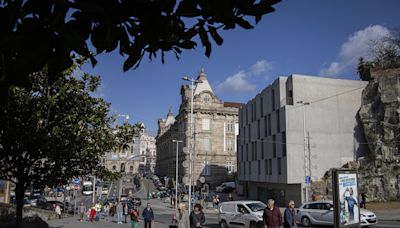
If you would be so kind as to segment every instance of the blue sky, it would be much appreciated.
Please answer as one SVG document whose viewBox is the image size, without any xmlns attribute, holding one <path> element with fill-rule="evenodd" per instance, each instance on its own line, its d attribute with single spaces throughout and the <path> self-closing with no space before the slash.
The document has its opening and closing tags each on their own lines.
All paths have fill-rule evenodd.
<svg viewBox="0 0 400 228">
<path fill-rule="evenodd" d="M 214 45 L 210 58 L 205 57 L 203 48 L 199 46 L 194 50 L 185 51 L 177 61 L 173 55 L 167 55 L 166 63 L 162 64 L 160 59 L 152 60 L 144 59 L 138 69 L 126 72 L 122 71 L 123 58 L 116 53 L 100 55 L 97 64 L 94 69 L 86 65 L 83 70 L 97 75 L 102 75 L 102 85 L 97 94 L 112 104 L 112 112 L 118 114 L 130 114 L 130 123 L 143 122 L 150 132 L 156 133 L 157 129 L 157 120 L 165 117 L 170 106 L 176 115 L 180 102 L 180 86 L 186 82 L 181 80 L 182 76 L 187 75 L 196 77 L 202 65 L 217 96 L 224 101 L 246 102 L 273 81 L 276 77 L 289 75 L 294 73 L 338 78 L 357 79 L 356 70 L 356 59 L 361 56 L 369 57 L 368 46 L 370 41 L 389 34 L 390 29 L 400 28 L 400 0 L 284 0 L 275 5 L 276 11 L 271 14 L 267 14 L 259 24 L 252 30 L 239 29 L 221 32 L 225 42 L 220 46 Z"/>
</svg>

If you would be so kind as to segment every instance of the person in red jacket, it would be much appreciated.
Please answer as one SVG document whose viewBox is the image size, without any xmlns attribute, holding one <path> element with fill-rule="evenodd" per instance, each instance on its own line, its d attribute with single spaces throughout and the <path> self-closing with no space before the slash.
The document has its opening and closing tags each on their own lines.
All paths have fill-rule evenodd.
<svg viewBox="0 0 400 228">
<path fill-rule="evenodd" d="M 264 210 L 263 217 L 264 228 L 283 228 L 282 217 L 282 215 L 279 208 L 274 206 L 274 200 L 270 199 L 269 198 L 267 206 Z"/>
<path fill-rule="evenodd" d="M 91 222 L 94 222 L 94 218 L 96 217 L 96 211 L 95 207 L 92 207 L 90 211 L 90 218 Z"/>
</svg>

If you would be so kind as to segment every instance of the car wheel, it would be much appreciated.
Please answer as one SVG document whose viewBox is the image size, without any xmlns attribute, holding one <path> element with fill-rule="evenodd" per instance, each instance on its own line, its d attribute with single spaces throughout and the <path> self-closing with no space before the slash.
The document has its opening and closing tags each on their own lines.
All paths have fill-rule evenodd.
<svg viewBox="0 0 400 228">
<path fill-rule="evenodd" d="M 257 226 L 256 222 L 251 222 L 250 224 L 250 228 L 257 228 Z"/>
<path fill-rule="evenodd" d="M 304 216 L 301 220 L 301 222 L 304 227 L 308 227 L 311 226 L 311 222 L 309 218 L 305 217 Z"/>
<path fill-rule="evenodd" d="M 223 228 L 228 228 L 227 224 L 225 220 L 222 220 L 220 224 L 220 227 Z"/>
</svg>

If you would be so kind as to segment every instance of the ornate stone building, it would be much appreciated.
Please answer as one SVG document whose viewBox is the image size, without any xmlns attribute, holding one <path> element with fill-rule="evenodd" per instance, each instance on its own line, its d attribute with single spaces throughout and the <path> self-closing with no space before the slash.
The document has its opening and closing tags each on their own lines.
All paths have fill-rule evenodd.
<svg viewBox="0 0 400 228">
<path fill-rule="evenodd" d="M 145 128 L 143 128 L 139 135 L 134 137 L 131 143 L 129 143 L 128 148 L 122 151 L 114 151 L 108 152 L 103 156 L 102 161 L 106 168 L 112 171 L 130 173 L 138 173 L 142 174 L 152 172 L 154 172 L 155 163 L 156 159 L 155 137 L 148 134 Z"/>
<path fill-rule="evenodd" d="M 197 83 L 194 88 L 193 119 L 194 146 L 193 151 L 193 184 L 199 186 L 200 177 L 204 177 L 206 183 L 214 187 L 222 182 L 233 180 L 236 172 L 236 148 L 237 143 L 236 138 L 238 134 L 238 113 L 242 103 L 226 102 L 221 101 L 214 93 L 203 70 L 199 74 L 197 78 L 202 83 Z M 158 123 L 159 127 L 158 134 L 156 138 L 157 153 L 156 174 L 163 176 L 175 177 L 176 145 L 172 140 L 181 140 L 184 142 L 178 144 L 179 158 L 179 177 L 185 180 L 189 177 L 189 158 L 191 133 L 190 128 L 191 102 L 191 88 L 184 84 L 181 88 L 181 104 L 179 109 L 179 113 L 175 117 L 170 109 L 166 119 L 159 119 Z"/>
</svg>

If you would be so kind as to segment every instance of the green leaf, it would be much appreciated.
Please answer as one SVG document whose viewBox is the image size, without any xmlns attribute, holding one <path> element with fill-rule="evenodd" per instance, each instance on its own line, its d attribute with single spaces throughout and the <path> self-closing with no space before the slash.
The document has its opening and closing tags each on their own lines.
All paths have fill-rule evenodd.
<svg viewBox="0 0 400 228">
<path fill-rule="evenodd" d="M 214 40 L 218 45 L 222 45 L 223 41 L 222 37 L 218 34 L 216 28 L 212 26 L 208 26 L 208 28 L 212 37 Z"/>
</svg>

